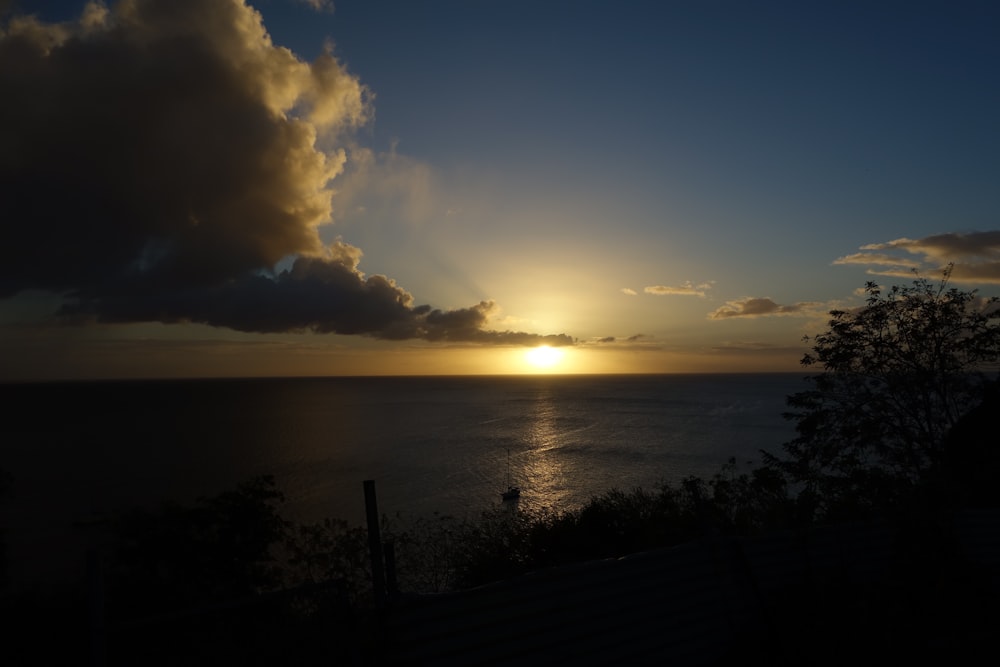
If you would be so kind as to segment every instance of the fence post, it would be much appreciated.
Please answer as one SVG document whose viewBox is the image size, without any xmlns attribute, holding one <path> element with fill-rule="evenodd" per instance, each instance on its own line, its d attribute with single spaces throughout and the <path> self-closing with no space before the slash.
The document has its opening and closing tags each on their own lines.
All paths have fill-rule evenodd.
<svg viewBox="0 0 1000 667">
<path fill-rule="evenodd" d="M 103 568 L 100 556 L 96 551 L 90 550 L 87 555 L 88 601 L 89 625 L 91 645 L 91 662 L 94 667 L 104 667 L 106 663 L 106 649 L 107 635 Z"/>
<path fill-rule="evenodd" d="M 395 547 L 394 542 L 390 540 L 384 544 L 383 548 L 385 560 L 386 582 L 388 597 L 390 601 L 395 600 L 399 594 L 397 577 L 396 576 L 395 553 Z"/>
<path fill-rule="evenodd" d="M 380 531 L 379 518 L 374 480 L 364 480 L 363 485 L 364 489 L 368 534 L 368 539 L 371 562 L 373 591 L 376 608 L 381 610 L 385 607 L 386 589 L 381 536 Z"/>
</svg>

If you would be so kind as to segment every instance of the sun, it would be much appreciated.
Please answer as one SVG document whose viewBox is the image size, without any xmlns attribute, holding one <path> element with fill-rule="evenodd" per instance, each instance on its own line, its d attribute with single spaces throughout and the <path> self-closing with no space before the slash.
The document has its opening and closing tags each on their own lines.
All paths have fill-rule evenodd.
<svg viewBox="0 0 1000 667">
<path fill-rule="evenodd" d="M 556 366 L 562 361 L 564 354 L 563 350 L 559 348 L 544 345 L 528 349 L 525 353 L 525 360 L 532 366 L 538 369 L 550 369 Z"/>
</svg>

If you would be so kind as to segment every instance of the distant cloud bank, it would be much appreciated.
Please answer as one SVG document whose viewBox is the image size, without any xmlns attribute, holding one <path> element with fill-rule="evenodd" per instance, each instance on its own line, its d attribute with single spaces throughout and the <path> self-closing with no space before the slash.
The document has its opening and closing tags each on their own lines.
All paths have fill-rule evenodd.
<svg viewBox="0 0 1000 667">
<path fill-rule="evenodd" d="M 930 236 L 920 239 L 902 238 L 887 242 L 867 244 L 859 248 L 860 252 L 838 258 L 833 263 L 837 265 L 856 265 L 867 266 L 869 275 L 912 278 L 915 274 L 927 276 L 944 270 L 949 264 L 953 265 L 950 280 L 961 283 L 1000 284 L 1000 231 L 949 233 Z M 745 297 L 728 301 L 709 315 L 709 319 L 752 318 L 779 316 L 796 316 L 811 317 L 823 313 L 824 305 L 817 302 L 804 302 L 782 305 L 767 297 Z"/>
<path fill-rule="evenodd" d="M 30 17 L 12 16 L 0 29 L 0 173 L 0 299 L 31 288 L 55 292 L 67 299 L 62 314 L 77 321 L 138 322 L 197 322 L 251 332 L 315 331 L 386 338 L 507 344 L 571 344 L 573 338 L 486 329 L 494 304 L 488 301 L 448 312 L 413 303 L 413 297 L 386 275 L 367 276 L 358 269 L 362 251 L 345 243 L 323 245 L 317 228 L 331 221 L 331 181 L 345 169 L 347 137 L 372 117 L 370 92 L 328 52 L 308 64 L 270 40 L 259 14 L 239 0 L 134 0 L 113 6 L 90 2 L 76 21 L 50 25 Z M 315 9 L 332 10 L 331 2 L 310 0 Z"/>
<path fill-rule="evenodd" d="M 861 252 L 838 258 L 833 263 L 869 266 L 868 274 L 897 277 L 912 276 L 914 271 L 924 274 L 943 270 L 948 264 L 953 264 L 950 281 L 961 283 L 1000 284 L 1000 230 L 945 233 L 917 239 L 902 238 L 882 243 L 874 243 L 861 246 Z"/>
</svg>

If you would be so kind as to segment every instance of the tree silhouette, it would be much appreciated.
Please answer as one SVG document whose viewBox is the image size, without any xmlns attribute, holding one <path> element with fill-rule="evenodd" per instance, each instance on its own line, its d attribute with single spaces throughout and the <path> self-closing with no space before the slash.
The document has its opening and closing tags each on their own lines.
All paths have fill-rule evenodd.
<svg viewBox="0 0 1000 667">
<path fill-rule="evenodd" d="M 783 458 L 763 452 L 765 464 L 781 471 L 802 489 L 801 499 L 811 503 L 820 516 L 852 515 L 893 504 L 934 479 L 948 478 L 945 468 L 952 464 L 946 447 L 947 435 L 961 418 L 982 401 L 994 379 L 1000 354 L 1000 310 L 997 298 L 980 298 L 975 290 L 965 291 L 949 286 L 950 265 L 937 284 L 919 276 L 909 286 L 893 286 L 886 292 L 873 282 L 865 284 L 866 305 L 857 310 L 832 310 L 828 330 L 810 339 L 813 350 L 801 359 L 805 367 L 819 366 L 823 372 L 809 377 L 813 387 L 788 397 L 789 412 L 784 416 L 796 422 L 797 437 L 783 446 Z"/>
<path fill-rule="evenodd" d="M 110 597 L 116 610 L 123 615 L 152 613 L 235 599 L 282 587 L 283 570 L 275 555 L 288 536 L 290 525 L 278 512 L 283 497 L 271 476 L 262 476 L 241 484 L 237 488 L 209 498 L 199 498 L 194 507 L 169 504 L 155 511 L 133 511 L 117 522 L 119 548 L 109 564 Z"/>
</svg>

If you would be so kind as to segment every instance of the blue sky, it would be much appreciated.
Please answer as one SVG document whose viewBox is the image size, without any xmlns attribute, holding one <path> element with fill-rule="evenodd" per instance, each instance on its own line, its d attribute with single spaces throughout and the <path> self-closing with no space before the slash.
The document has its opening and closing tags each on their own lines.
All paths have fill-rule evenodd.
<svg viewBox="0 0 1000 667">
<path fill-rule="evenodd" d="M 906 282 L 913 267 L 932 277 L 953 261 L 955 283 L 994 295 L 1000 282 L 1000 124 L 1000 8 L 989 2 L 698 2 L 414 2 L 344 1 L 328 4 L 263 0 L 253 2 L 274 47 L 286 47 L 304 64 L 330 52 L 363 96 L 366 111 L 335 133 L 319 132 L 315 150 L 345 157 L 342 169 L 329 180 L 329 219 L 315 231 L 323 244 L 342 243 L 359 250 L 353 270 L 366 277 L 382 275 L 414 300 L 456 317 L 487 301 L 470 329 L 412 336 L 324 324 L 288 330 L 188 311 L 136 307 L 66 282 L 14 280 L 0 311 L 6 341 L 23 347 L 22 362 L 0 366 L 8 376 L 101 375 L 223 374 L 316 374 L 406 372 L 518 372 L 536 370 L 522 361 L 522 347 L 547 340 L 511 336 L 483 337 L 472 330 L 573 338 L 558 372 L 796 370 L 804 335 L 821 330 L 828 309 L 858 303 L 855 291 L 868 280 Z M 17 11 L 35 12 L 38 24 L 78 20 L 83 2 L 9 3 L 3 19 L 9 44 Z M 85 322 L 68 325 L 51 292 L 84 304 L 69 311 L 97 313 Z M 72 369 L 55 370 L 43 363 L 55 347 Z"/>
</svg>

